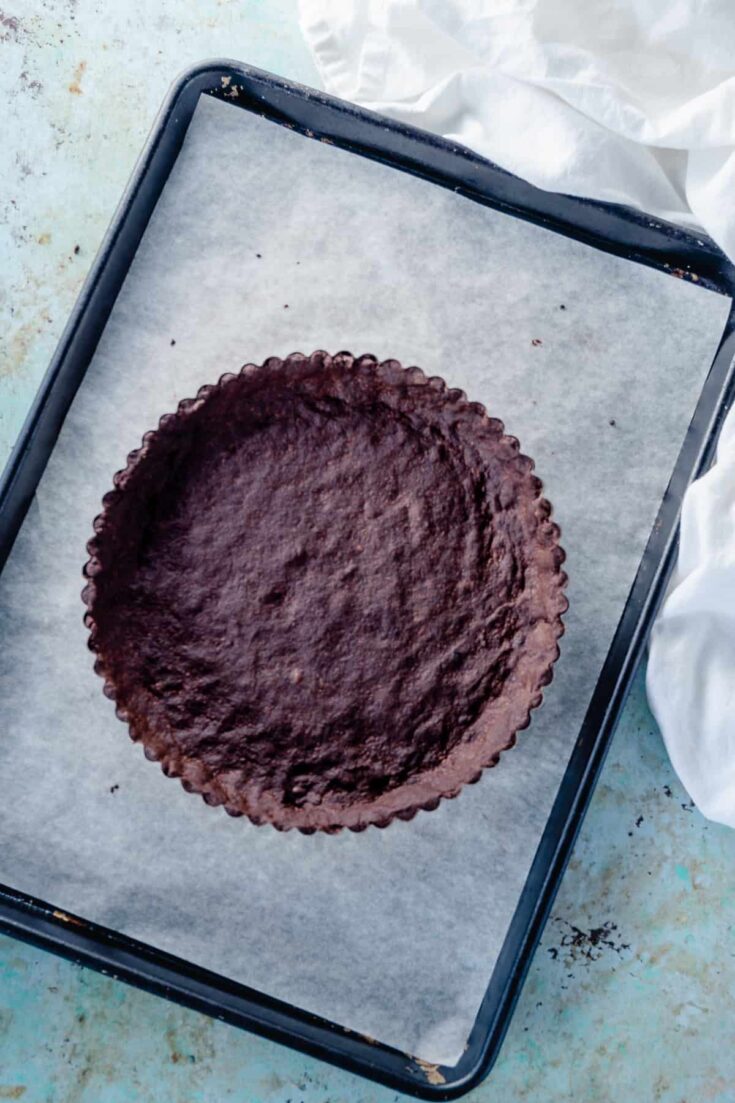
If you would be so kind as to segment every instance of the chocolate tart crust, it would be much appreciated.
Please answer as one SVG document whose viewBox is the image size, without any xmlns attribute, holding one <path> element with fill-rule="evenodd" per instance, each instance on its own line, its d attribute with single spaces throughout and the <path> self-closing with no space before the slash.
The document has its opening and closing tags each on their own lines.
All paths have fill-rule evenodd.
<svg viewBox="0 0 735 1103">
<path fill-rule="evenodd" d="M 388 825 L 454 796 L 513 745 L 551 680 L 567 605 L 560 534 L 530 461 L 496 418 L 439 379 L 387 359 L 320 352 L 246 365 L 165 415 L 115 476 L 88 546 L 83 597 L 96 669 L 135 741 L 188 790 L 253 822 L 307 833 Z"/>
</svg>

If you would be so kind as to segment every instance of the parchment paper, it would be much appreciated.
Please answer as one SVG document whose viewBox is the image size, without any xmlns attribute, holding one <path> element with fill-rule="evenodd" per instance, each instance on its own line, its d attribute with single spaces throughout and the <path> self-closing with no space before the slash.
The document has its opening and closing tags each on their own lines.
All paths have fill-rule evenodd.
<svg viewBox="0 0 735 1103">
<path fill-rule="evenodd" d="M 0 582 L 0 824 L 2 881 L 430 1061 L 455 1064 L 465 1045 L 725 321 L 730 300 L 476 205 L 440 188 L 287 130 L 227 104 L 204 98 L 201 103 Z M 477 785 L 414 822 L 335 837 L 284 835 L 234 819 L 186 794 L 133 746 L 92 670 L 79 596 L 85 542 L 115 470 L 161 414 L 244 361 L 320 348 L 397 357 L 448 379 L 503 419 L 536 462 L 564 533 L 571 605 L 555 680 L 521 744 Z"/>
</svg>

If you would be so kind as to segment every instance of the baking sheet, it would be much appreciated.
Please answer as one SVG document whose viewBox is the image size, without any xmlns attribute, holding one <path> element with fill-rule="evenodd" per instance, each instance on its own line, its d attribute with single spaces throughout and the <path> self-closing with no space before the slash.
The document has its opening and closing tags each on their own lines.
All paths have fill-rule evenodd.
<svg viewBox="0 0 735 1103">
<path fill-rule="evenodd" d="M 730 300 L 479 206 L 445 190 L 295 133 L 211 98 L 203 98 L 0 581 L 0 839 L 1 881 L 432 1062 L 454 1064 L 463 1051 L 727 316 Z M 160 415 L 240 363 L 319 347 L 394 356 L 445 377 L 502 418 L 535 460 L 560 523 L 568 556 L 570 612 L 555 680 L 518 747 L 458 798 L 406 824 L 335 837 L 287 835 L 234 820 L 184 792 L 131 744 L 92 670 L 79 597 L 84 546 L 112 475 Z"/>
</svg>

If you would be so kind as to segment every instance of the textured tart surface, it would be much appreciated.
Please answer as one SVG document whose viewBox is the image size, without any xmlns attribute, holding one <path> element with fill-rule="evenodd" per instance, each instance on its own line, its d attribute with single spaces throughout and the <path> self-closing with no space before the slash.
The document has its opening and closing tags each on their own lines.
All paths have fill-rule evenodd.
<svg viewBox="0 0 735 1103">
<path fill-rule="evenodd" d="M 95 523 L 84 595 L 98 671 L 145 753 L 209 802 L 281 828 L 334 830 L 386 824 L 455 794 L 512 744 L 551 677 L 566 604 L 558 534 L 529 459 L 481 407 L 415 369 L 404 370 L 397 362 L 317 353 L 249 366 L 179 405 L 129 458 Z"/>
</svg>

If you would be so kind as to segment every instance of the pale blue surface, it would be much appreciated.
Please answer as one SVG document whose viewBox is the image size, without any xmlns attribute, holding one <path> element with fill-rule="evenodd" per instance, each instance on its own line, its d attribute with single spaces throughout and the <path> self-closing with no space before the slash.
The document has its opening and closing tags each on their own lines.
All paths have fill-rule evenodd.
<svg viewBox="0 0 735 1103">
<path fill-rule="evenodd" d="M 513 1101 L 603 1103 L 731 1103 L 735 1098 L 735 1051 L 731 1043 L 735 1016 L 735 833 L 706 823 L 690 804 L 673 775 L 637 680 L 495 1071 L 469 1098 L 486 1103 Z M 238 4 L 229 0 L 160 0 L 152 14 L 134 2 L 103 6 L 102 0 L 68 0 L 65 8 L 34 0 L 0 15 L 0 89 L 7 104 L 0 155 L 0 246 L 3 264 L 0 284 L 0 460 L 7 454 L 167 84 L 183 66 L 208 56 L 231 55 L 313 85 L 317 77 L 298 33 L 292 0 Z M 398 1095 L 5 938 L 0 938 L 0 1098 L 37 1103 L 220 1103 L 387 1103 Z"/>
</svg>

